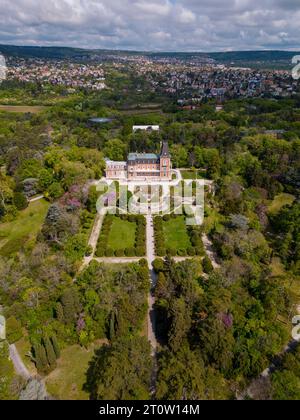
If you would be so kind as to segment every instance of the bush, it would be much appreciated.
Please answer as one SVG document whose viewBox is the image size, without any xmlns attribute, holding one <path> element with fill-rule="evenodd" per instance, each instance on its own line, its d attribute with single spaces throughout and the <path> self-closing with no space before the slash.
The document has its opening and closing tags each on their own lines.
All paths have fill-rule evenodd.
<svg viewBox="0 0 300 420">
<path fill-rule="evenodd" d="M 156 252 L 159 257 L 164 257 L 167 253 L 166 249 L 164 248 L 157 248 L 157 251 Z"/>
<path fill-rule="evenodd" d="M 204 273 L 209 274 L 213 272 L 213 266 L 211 261 L 208 256 L 205 256 L 202 262 L 202 265 Z"/>
<path fill-rule="evenodd" d="M 152 265 L 155 272 L 158 273 L 164 270 L 164 261 L 162 259 L 158 258 L 157 258 L 153 261 Z"/>
<path fill-rule="evenodd" d="M 115 256 L 118 257 L 124 257 L 125 253 L 126 252 L 122 249 L 120 250 L 116 250 L 115 252 Z"/>
<path fill-rule="evenodd" d="M 179 249 L 177 252 L 178 255 L 181 256 L 187 256 L 187 250 L 185 249 Z"/>
<path fill-rule="evenodd" d="M 136 253 L 134 248 L 129 248 L 125 249 L 125 255 L 128 257 L 132 257 L 136 256 Z"/>
<path fill-rule="evenodd" d="M 164 215 L 163 218 L 164 221 L 166 222 L 170 221 L 171 217 L 170 215 Z"/>
<path fill-rule="evenodd" d="M 9 344 L 13 344 L 19 340 L 23 337 L 22 327 L 20 322 L 13 316 L 12 316 L 6 320 L 6 337 L 9 343 Z"/>
<path fill-rule="evenodd" d="M 175 249 L 174 249 L 171 248 L 167 249 L 167 255 L 173 256 L 173 257 L 177 255 L 177 250 Z"/>
<path fill-rule="evenodd" d="M 105 253 L 105 249 L 103 248 L 97 248 L 96 253 L 96 257 L 102 258 L 103 256 L 104 258 Z"/>
<path fill-rule="evenodd" d="M 201 247 L 197 246 L 196 248 L 195 246 L 195 251 L 197 256 L 202 256 L 206 253 L 204 251 L 203 244 Z"/>
<path fill-rule="evenodd" d="M 107 250 L 106 248 L 105 255 L 107 257 L 112 257 L 114 256 L 114 252 L 113 249 L 109 248 Z"/>
<path fill-rule="evenodd" d="M 196 255 L 196 251 L 195 248 L 189 247 L 187 250 L 188 255 L 190 256 L 194 256 Z"/>
<path fill-rule="evenodd" d="M 140 257 L 145 256 L 146 252 L 145 247 L 143 246 L 141 247 L 137 247 L 136 250 L 136 256 Z"/>
<path fill-rule="evenodd" d="M 18 210 L 23 210 L 27 208 L 28 206 L 28 201 L 26 197 L 23 193 L 19 192 L 15 192 L 14 195 L 13 200 L 14 204 Z"/>
</svg>

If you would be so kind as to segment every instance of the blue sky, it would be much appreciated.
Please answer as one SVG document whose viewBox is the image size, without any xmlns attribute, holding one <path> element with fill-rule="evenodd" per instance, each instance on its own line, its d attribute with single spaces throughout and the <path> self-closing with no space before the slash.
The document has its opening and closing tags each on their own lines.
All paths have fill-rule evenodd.
<svg viewBox="0 0 300 420">
<path fill-rule="evenodd" d="M 76 47 L 174 51 L 220 51 L 262 49 L 279 49 L 300 50 L 300 0 L 96 0 L 1 0 L 0 9 L 0 43 L 23 45 L 63 45 Z"/>
</svg>

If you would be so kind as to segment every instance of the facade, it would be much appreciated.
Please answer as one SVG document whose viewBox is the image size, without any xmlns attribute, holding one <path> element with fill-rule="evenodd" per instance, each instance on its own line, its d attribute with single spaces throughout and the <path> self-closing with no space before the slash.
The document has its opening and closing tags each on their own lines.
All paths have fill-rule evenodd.
<svg viewBox="0 0 300 420">
<path fill-rule="evenodd" d="M 154 131 L 159 131 L 160 129 L 159 125 L 152 125 L 148 126 L 146 125 L 143 125 L 139 126 L 133 126 L 133 132 L 140 131 L 138 130 L 151 132 Z"/>
<path fill-rule="evenodd" d="M 137 180 L 144 181 L 153 180 L 168 181 L 172 179 L 172 169 L 171 158 L 169 152 L 168 143 L 164 142 L 162 146 L 160 154 L 146 153 L 130 153 L 128 156 L 127 162 L 119 162 L 108 160 L 106 162 L 106 178 L 109 179 L 130 180 L 134 181 Z"/>
</svg>

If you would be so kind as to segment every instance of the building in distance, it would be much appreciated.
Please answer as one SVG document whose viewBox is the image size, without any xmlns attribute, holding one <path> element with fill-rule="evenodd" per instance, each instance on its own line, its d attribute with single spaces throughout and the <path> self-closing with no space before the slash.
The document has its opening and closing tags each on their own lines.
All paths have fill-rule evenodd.
<svg viewBox="0 0 300 420">
<path fill-rule="evenodd" d="M 164 142 L 162 145 L 160 154 L 150 153 L 129 153 L 127 161 L 118 161 L 106 160 L 106 178 L 113 180 L 142 181 L 170 181 L 172 178 L 172 168 L 171 157 L 169 151 L 168 143 Z"/>
</svg>

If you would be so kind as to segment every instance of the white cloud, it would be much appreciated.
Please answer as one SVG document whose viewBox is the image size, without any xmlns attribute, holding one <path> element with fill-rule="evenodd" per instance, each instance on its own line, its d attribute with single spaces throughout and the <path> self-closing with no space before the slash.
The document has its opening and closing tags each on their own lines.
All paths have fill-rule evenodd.
<svg viewBox="0 0 300 420">
<path fill-rule="evenodd" d="M 24 45 L 65 45 L 92 48 L 112 48 L 157 50 L 210 51 L 216 50 L 289 48 L 297 49 L 300 45 L 300 0 L 225 0 L 144 0 L 1 0 L 0 13 L 0 43 L 6 43 Z"/>
</svg>

